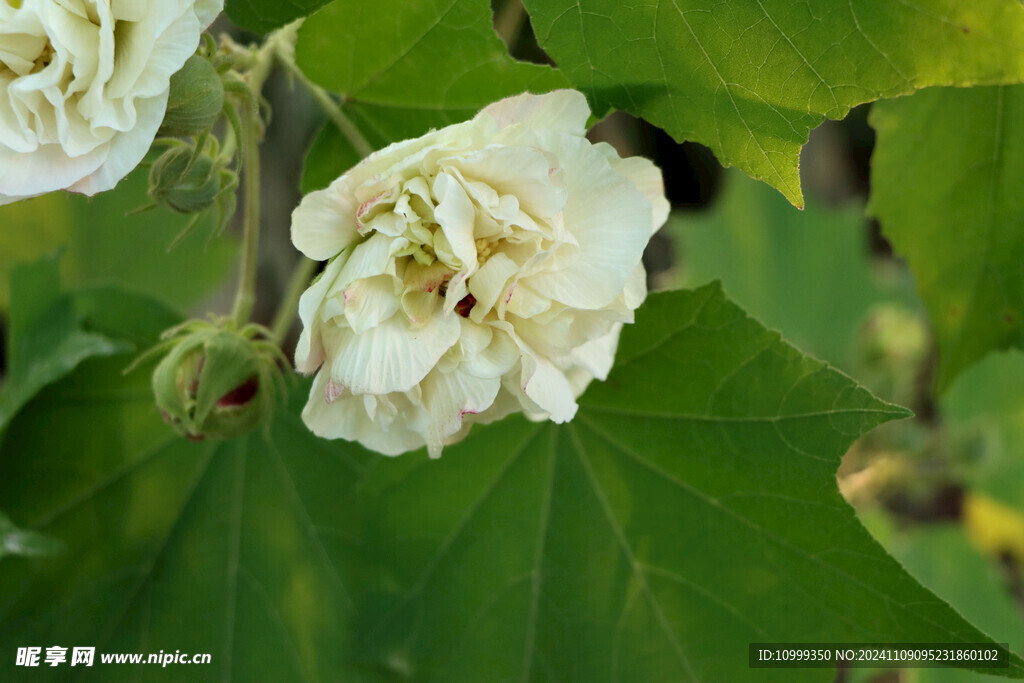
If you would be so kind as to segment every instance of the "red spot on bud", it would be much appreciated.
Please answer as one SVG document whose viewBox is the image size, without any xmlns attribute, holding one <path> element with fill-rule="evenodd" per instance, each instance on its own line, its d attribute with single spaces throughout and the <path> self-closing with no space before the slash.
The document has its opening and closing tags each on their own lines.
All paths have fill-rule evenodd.
<svg viewBox="0 0 1024 683">
<path fill-rule="evenodd" d="M 250 402 L 255 396 L 259 388 L 258 378 L 254 375 L 245 382 L 223 396 L 218 400 L 217 407 L 240 407 Z"/>
<path fill-rule="evenodd" d="M 465 318 L 469 317 L 470 312 L 477 301 L 472 294 L 468 294 L 458 302 L 455 307 L 455 311 L 461 316 Z"/>
</svg>

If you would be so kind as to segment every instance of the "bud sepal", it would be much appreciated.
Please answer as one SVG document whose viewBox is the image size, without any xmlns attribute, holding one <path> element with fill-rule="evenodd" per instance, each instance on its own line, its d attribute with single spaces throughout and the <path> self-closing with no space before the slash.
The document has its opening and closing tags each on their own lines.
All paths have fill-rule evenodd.
<svg viewBox="0 0 1024 683">
<path fill-rule="evenodd" d="M 153 372 L 152 384 L 156 405 L 165 421 L 177 431 L 191 440 L 230 439 L 248 434 L 261 425 L 268 426 L 274 409 L 276 392 L 284 386 L 284 370 L 291 366 L 265 327 L 250 323 L 238 330 L 229 318 L 206 321 L 190 321 L 164 332 L 163 341 L 149 353 L 167 352 Z"/>
</svg>

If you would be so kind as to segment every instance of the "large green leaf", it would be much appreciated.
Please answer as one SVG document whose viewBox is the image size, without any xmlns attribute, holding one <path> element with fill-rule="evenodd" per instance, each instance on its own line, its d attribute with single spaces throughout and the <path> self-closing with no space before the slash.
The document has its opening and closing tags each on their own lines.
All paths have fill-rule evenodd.
<svg viewBox="0 0 1024 683">
<path fill-rule="evenodd" d="M 161 209 L 128 217 L 128 212 L 146 203 L 147 169 L 141 168 L 130 175 L 113 190 L 91 198 L 65 193 L 53 193 L 39 198 L 0 207 L 0 308 L 5 307 L 8 299 L 7 281 L 10 269 L 18 263 L 33 261 L 61 246 L 66 247 L 61 266 L 64 281 L 70 286 L 118 284 L 151 294 L 176 307 L 185 308 L 206 297 L 232 273 L 237 246 L 235 239 L 225 236 L 210 238 L 206 219 L 196 230 L 170 250 L 171 243 L 190 218 Z"/>
<path fill-rule="evenodd" d="M 300 30 L 295 59 L 309 77 L 328 90 L 345 96 L 345 110 L 375 146 L 420 135 L 430 129 L 466 120 L 490 102 L 525 91 L 542 92 L 568 85 L 563 76 L 549 67 L 518 62 L 511 58 L 493 29 L 490 5 L 486 0 L 434 0 L 412 3 L 401 0 L 379 0 L 370 8 L 359 3 L 334 2 L 307 20 Z M 354 154 L 331 126 L 320 135 L 311 154 L 314 170 L 307 168 L 304 188 L 323 186 L 351 165 Z"/>
<path fill-rule="evenodd" d="M 213 664 L 187 668 L 189 680 L 301 681 L 322 680 L 832 680 L 830 670 L 757 671 L 747 668 L 746 643 L 759 640 L 985 640 L 949 607 L 915 583 L 867 534 L 837 492 L 834 475 L 841 453 L 859 433 L 906 412 L 877 400 L 840 373 L 802 355 L 709 288 L 653 296 L 624 336 L 615 372 L 587 393 L 578 419 L 567 426 L 535 425 L 517 417 L 483 428 L 433 462 L 422 453 L 393 459 L 371 457 L 353 445 L 312 438 L 295 415 L 303 389 L 276 418 L 270 435 L 223 443 L 189 443 L 173 437 L 154 413 L 143 373 L 124 380 L 115 373 L 119 359 L 91 361 L 34 400 L 10 427 L 24 457 L 0 459 L 0 498 L 31 527 L 68 543 L 67 555 L 43 566 L 15 558 L 0 565 L 0 642 L 96 645 L 98 652 L 211 652 Z M 57 669 L 31 672 L 35 678 L 67 675 Z M 12 659 L 3 658 L 0 671 L 17 674 Z M 103 681 L 103 666 L 83 674 Z M 71 443 L 51 428 L 81 436 Z M 25 488 L 47 474 L 47 486 Z"/>
<path fill-rule="evenodd" d="M 626 331 L 612 377 L 588 391 L 577 419 L 565 428 L 514 420 L 473 434 L 434 464 L 421 457 L 376 466 L 363 486 L 373 524 L 364 538 L 394 569 L 381 575 L 372 610 L 362 612 L 360 651 L 383 669 L 410 673 L 415 680 L 469 680 L 485 671 L 487 680 L 757 680 L 831 680 L 834 672 L 750 670 L 743 656 L 747 643 L 759 641 L 959 641 L 984 638 L 944 603 L 918 585 L 867 534 L 836 490 L 835 472 L 843 451 L 859 433 L 906 412 L 871 397 L 845 376 L 800 354 L 731 304 L 712 286 L 694 292 L 655 295 Z M 1011 673 L 1024 674 L 1018 660 Z"/>
<path fill-rule="evenodd" d="M 285 3 L 278 0 L 225 0 L 225 12 L 232 21 L 240 26 L 258 33 L 266 33 L 282 26 L 301 17 L 309 15 L 332 0 L 289 0 Z"/>
<path fill-rule="evenodd" d="M 673 286 L 692 287 L 720 278 L 730 298 L 765 324 L 779 330 L 792 344 L 844 370 L 852 371 L 858 329 L 875 304 L 912 299 L 913 295 L 897 285 L 904 283 L 883 280 L 871 263 L 868 252 L 866 224 L 860 205 L 829 209 L 812 203 L 803 211 L 798 211 L 770 188 L 732 170 L 725 175 L 725 186 L 710 212 L 677 212 L 666 228 L 675 245 L 676 267 L 670 281 Z"/>
<path fill-rule="evenodd" d="M 1019 651 L 1024 647 L 1024 618 L 992 562 L 971 545 L 961 526 L 945 525 L 894 529 L 890 519 L 872 513 L 865 522 L 883 544 L 922 584 L 950 601 L 952 606 L 1000 642 L 1008 643 L 1012 649 Z M 982 683 L 990 679 L 980 674 L 939 668 L 906 669 L 903 678 L 908 683 Z M 866 674 L 872 671 L 866 669 L 859 672 Z"/>
<path fill-rule="evenodd" d="M 572 82 L 587 92 L 599 113 L 612 106 L 644 117 L 679 140 L 693 140 L 710 146 L 725 166 L 733 165 L 779 189 L 793 204 L 803 204 L 798 172 L 799 153 L 811 130 L 827 118 L 840 119 L 855 105 L 933 85 L 1018 82 L 1024 78 L 1024 7 L 1016 0 L 820 0 L 811 3 L 791 0 L 676 0 L 652 3 L 645 0 L 525 0 L 540 42 Z"/>
<path fill-rule="evenodd" d="M 879 137 L 872 165 L 872 200 L 869 208 L 880 220 L 886 236 L 909 263 L 922 299 L 928 307 L 940 352 L 938 387 L 944 390 L 959 373 L 993 349 L 1024 346 L 1024 271 L 1019 267 L 1024 257 L 1024 192 L 1020 191 L 1024 168 L 1024 86 L 961 89 L 932 89 L 905 99 L 880 103 L 873 108 L 870 119 Z"/>
<path fill-rule="evenodd" d="M 79 315 L 75 312 L 71 297 L 60 292 L 59 257 L 54 256 L 33 264 L 16 267 L 11 274 L 13 295 L 8 318 L 8 372 L 0 391 L 0 436 L 16 412 L 43 387 L 65 376 L 86 359 L 95 356 L 107 356 L 129 350 L 124 343 L 119 343 L 100 334 L 82 329 Z"/>
<path fill-rule="evenodd" d="M 32 529 L 41 529 L 66 543 L 68 552 L 45 564 L 12 557 L 0 564 L 0 643 L 90 645 L 97 647 L 95 668 L 79 670 L 85 680 L 109 680 L 110 670 L 100 664 L 100 652 L 211 652 L 214 662 L 174 672 L 191 680 L 283 681 L 345 680 L 345 637 L 354 599 L 344 567 L 356 560 L 357 509 L 351 500 L 351 485 L 363 464 L 311 435 L 292 410 L 281 410 L 269 434 L 230 442 L 191 443 L 164 426 L 154 406 L 146 369 L 122 376 L 131 354 L 87 362 L 64 381 L 43 391 L 10 427 L 0 465 L 0 500 Z M 143 347 L 176 320 L 149 300 L 107 289 L 82 297 L 89 324 Z M 15 669 L 13 656 L 0 658 L 0 679 L 16 680 L 30 672 L 35 680 L 69 675 L 68 666 L 44 670 Z M 159 677 L 158 666 L 136 672 L 144 681 Z"/>
</svg>

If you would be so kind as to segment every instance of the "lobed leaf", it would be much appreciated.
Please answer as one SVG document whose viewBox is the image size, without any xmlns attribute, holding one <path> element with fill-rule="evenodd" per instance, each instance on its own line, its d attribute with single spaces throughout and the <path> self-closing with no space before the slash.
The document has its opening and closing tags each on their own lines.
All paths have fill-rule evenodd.
<svg viewBox="0 0 1024 683">
<path fill-rule="evenodd" d="M 710 147 L 725 166 L 734 166 L 776 188 L 795 205 L 803 206 L 798 170 L 799 154 L 811 131 L 826 118 L 842 119 L 853 105 L 900 95 L 928 86 L 1010 83 L 1024 81 L 1024 6 L 1015 0 L 828 0 L 813 2 L 786 0 L 674 0 L 652 3 L 641 0 L 524 0 L 539 40 L 569 80 L 587 93 L 598 114 L 614 107 L 643 117 L 680 140 L 698 141 Z"/>
<path fill-rule="evenodd" d="M 282 2 L 275 0 L 226 0 L 224 11 L 233 22 L 241 27 L 260 34 L 264 34 L 281 27 L 295 20 L 309 15 L 332 0 L 289 0 Z"/>
<path fill-rule="evenodd" d="M 482 0 L 434 0 L 412 3 L 401 0 L 381 0 L 370 5 L 342 2 L 332 3 L 307 20 L 300 29 L 296 53 L 297 63 L 312 80 L 329 91 L 344 95 L 345 109 L 375 147 L 423 134 L 429 129 L 464 121 L 495 100 L 525 91 L 540 93 L 569 85 L 560 73 L 548 67 L 518 62 L 510 57 L 494 30 L 489 2 Z M 330 124 L 316 139 L 308 159 L 302 186 L 306 190 L 324 186 L 353 163 L 353 153 Z"/>
<path fill-rule="evenodd" d="M 748 670 L 746 644 L 756 640 L 872 640 L 979 641 L 986 638 L 916 582 L 872 540 L 838 493 L 834 476 L 842 453 L 859 433 L 907 412 L 876 399 L 839 373 L 789 347 L 710 287 L 652 296 L 624 334 L 615 371 L 585 395 L 579 417 L 570 425 L 531 424 L 517 417 L 477 430 L 434 462 L 421 453 L 392 459 L 371 456 L 354 445 L 312 438 L 296 416 L 302 389 L 276 418 L 269 437 L 197 445 L 171 437 L 151 406 L 143 378 L 114 379 L 107 361 L 93 361 L 39 397 L 10 427 L 25 457 L 0 459 L 0 495 L 23 520 L 69 544 L 69 554 L 43 569 L 17 560 L 0 565 L 0 639 L 45 643 L 95 642 L 98 652 L 211 652 L 213 665 L 188 669 L 191 680 L 227 680 L 832 680 L 831 670 Z M 16 495 L 21 482 L 38 479 L 49 472 L 50 485 L 31 498 Z M 84 436 L 72 446 L 42 428 L 52 423 Z M 1009 675 L 1024 675 L 1021 662 L 1014 659 Z"/>
</svg>

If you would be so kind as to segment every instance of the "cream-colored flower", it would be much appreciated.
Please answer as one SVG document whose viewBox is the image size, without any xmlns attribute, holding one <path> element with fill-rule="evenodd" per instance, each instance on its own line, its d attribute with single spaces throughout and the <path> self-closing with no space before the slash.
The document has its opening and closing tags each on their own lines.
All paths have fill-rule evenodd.
<svg viewBox="0 0 1024 683">
<path fill-rule="evenodd" d="M 308 194 L 293 214 L 292 240 L 310 259 L 330 260 L 323 275 L 301 297 L 300 314 L 304 327 L 295 358 L 300 372 L 318 371 L 303 418 L 320 437 L 352 439 L 384 454 L 397 454 L 426 445 L 432 457 L 465 434 L 472 423 L 491 421 L 521 409 L 531 418 L 566 422 L 576 414 L 576 398 L 593 378 L 604 379 L 611 367 L 622 323 L 629 322 L 646 293 L 641 255 L 653 232 L 665 222 L 668 210 L 659 169 L 643 158 L 621 159 L 608 144 L 592 144 L 584 137 L 589 108 L 580 92 L 564 90 L 538 96 L 526 94 L 493 103 L 471 120 L 381 150 L 357 165 L 326 189 Z"/>
<path fill-rule="evenodd" d="M 167 102 L 170 78 L 196 49 L 201 31 L 221 12 L 222 0 L 22 0 L 0 2 L 0 204 L 63 189 L 91 195 L 111 188 L 141 161 L 161 124 Z"/>
</svg>

